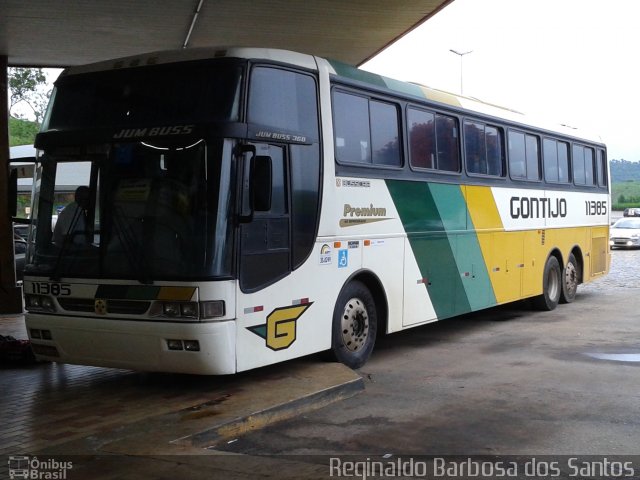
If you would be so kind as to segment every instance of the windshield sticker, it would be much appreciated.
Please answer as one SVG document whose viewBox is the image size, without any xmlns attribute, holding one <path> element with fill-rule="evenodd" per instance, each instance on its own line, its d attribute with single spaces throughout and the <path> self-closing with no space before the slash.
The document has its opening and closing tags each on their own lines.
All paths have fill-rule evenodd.
<svg viewBox="0 0 640 480">
<path fill-rule="evenodd" d="M 327 244 L 325 244 L 321 247 L 319 259 L 319 264 L 322 265 L 330 265 L 332 262 L 332 251 L 331 247 Z"/>
<path fill-rule="evenodd" d="M 344 268 L 348 267 L 348 250 L 346 249 L 342 249 L 338 251 L 338 268 Z"/>
</svg>

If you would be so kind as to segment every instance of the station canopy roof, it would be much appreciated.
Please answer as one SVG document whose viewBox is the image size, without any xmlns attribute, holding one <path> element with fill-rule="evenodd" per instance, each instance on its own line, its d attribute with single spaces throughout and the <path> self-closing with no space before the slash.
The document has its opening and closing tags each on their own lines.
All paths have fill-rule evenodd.
<svg viewBox="0 0 640 480">
<path fill-rule="evenodd" d="M 280 48 L 308 53 L 359 65 L 420 24 L 453 0 L 130 0 L 0 0 L 0 55 L 6 55 L 11 66 L 65 67 L 154 51 L 207 46 L 246 46 Z"/>
</svg>

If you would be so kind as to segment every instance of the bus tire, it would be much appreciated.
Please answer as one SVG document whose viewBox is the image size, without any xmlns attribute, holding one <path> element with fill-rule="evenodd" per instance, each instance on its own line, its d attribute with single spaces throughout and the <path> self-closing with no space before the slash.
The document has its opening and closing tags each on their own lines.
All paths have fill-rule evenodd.
<svg viewBox="0 0 640 480">
<path fill-rule="evenodd" d="M 562 279 L 562 291 L 560 299 L 560 303 L 569 303 L 573 302 L 576 296 L 578 286 L 581 276 L 580 266 L 573 254 L 570 254 L 563 272 Z"/>
<path fill-rule="evenodd" d="M 547 260 L 544 269 L 542 281 L 543 285 L 543 294 L 534 298 L 534 305 L 537 310 L 550 311 L 555 309 L 559 302 L 562 290 L 562 274 L 559 262 L 556 257 L 552 255 Z"/>
<path fill-rule="evenodd" d="M 332 345 L 331 354 L 334 359 L 353 369 L 357 369 L 364 365 L 371 355 L 375 342 L 377 330 L 377 318 L 376 305 L 372 295 L 367 287 L 361 281 L 352 281 L 343 287 L 335 305 L 332 324 Z"/>
</svg>

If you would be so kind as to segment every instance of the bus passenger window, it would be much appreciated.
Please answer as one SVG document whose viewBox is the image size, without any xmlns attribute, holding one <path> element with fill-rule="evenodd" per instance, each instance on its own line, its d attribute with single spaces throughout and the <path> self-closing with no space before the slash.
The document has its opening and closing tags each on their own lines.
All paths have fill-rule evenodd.
<svg viewBox="0 0 640 480">
<path fill-rule="evenodd" d="M 599 186 L 607 186 L 608 184 L 607 174 L 606 157 L 604 151 L 598 148 L 597 153 L 597 181 Z"/>
<path fill-rule="evenodd" d="M 573 180 L 576 185 L 586 185 L 586 178 L 584 156 L 584 148 L 579 145 L 573 145 L 572 152 Z"/>
<path fill-rule="evenodd" d="M 436 136 L 438 169 L 451 172 L 460 172 L 460 167 L 457 120 L 455 118 L 438 114 L 436 117 Z"/>
<path fill-rule="evenodd" d="M 427 168 L 431 169 L 435 168 L 435 115 L 432 113 L 411 108 L 407 110 L 410 159 L 411 166 L 419 168 Z"/>
<path fill-rule="evenodd" d="M 557 142 L 558 150 L 557 148 L 558 168 L 558 182 L 563 183 L 569 183 L 569 167 L 568 148 L 568 144 L 565 142 Z"/>
<path fill-rule="evenodd" d="M 539 148 L 538 141 L 537 137 L 530 135 L 526 135 L 526 152 L 527 174 L 527 179 L 536 181 L 540 180 L 539 153 Z"/>
<path fill-rule="evenodd" d="M 485 125 L 481 123 L 470 122 L 465 121 L 464 126 L 466 163 L 468 172 L 478 174 L 487 174 L 485 139 Z"/>
<path fill-rule="evenodd" d="M 545 180 L 549 182 L 558 182 L 559 175 L 558 168 L 558 153 L 557 142 L 554 140 L 544 138 L 543 141 L 543 153 L 544 175 Z"/>
<path fill-rule="evenodd" d="M 509 165 L 511 178 L 518 179 L 536 181 L 540 180 L 539 141 L 537 136 L 521 133 L 523 132 L 510 131 L 508 135 L 509 145 Z"/>
<path fill-rule="evenodd" d="M 464 125 L 465 143 L 465 150 L 467 169 L 469 173 L 497 176 L 502 176 L 503 168 L 502 139 L 501 130 L 495 127 L 483 124 L 485 123 L 465 121 Z"/>
<path fill-rule="evenodd" d="M 509 144 L 509 168 L 512 179 L 522 179 L 526 178 L 526 161 L 525 140 L 525 136 L 523 133 L 519 132 L 510 131 L 508 136 Z"/>
<path fill-rule="evenodd" d="M 485 136 L 487 160 L 487 174 L 495 176 L 503 176 L 503 137 L 502 130 L 491 126 L 487 126 L 485 132 Z"/>
<path fill-rule="evenodd" d="M 372 149 L 373 160 L 373 164 L 378 165 L 401 166 L 401 161 L 399 143 L 399 129 L 397 108 L 391 104 L 371 100 L 370 105 Z"/>
<path fill-rule="evenodd" d="M 593 149 L 589 148 L 584 148 L 585 175 L 585 184 L 591 186 L 595 184 L 594 171 L 594 153 Z"/>
<path fill-rule="evenodd" d="M 573 156 L 572 165 L 573 163 L 574 181 L 576 185 L 584 185 L 591 186 L 595 185 L 594 168 L 594 150 L 591 148 L 578 145 L 574 145 L 572 150 Z"/>
<path fill-rule="evenodd" d="M 557 141 L 553 139 L 545 138 L 543 141 L 544 177 L 547 182 L 558 183 L 569 183 L 568 149 L 568 143 Z"/>
<path fill-rule="evenodd" d="M 367 98 L 338 91 L 334 91 L 333 96 L 333 103 L 335 140 L 336 159 L 341 162 L 348 163 L 371 163 L 370 133 L 369 126 L 369 107 Z"/>
</svg>

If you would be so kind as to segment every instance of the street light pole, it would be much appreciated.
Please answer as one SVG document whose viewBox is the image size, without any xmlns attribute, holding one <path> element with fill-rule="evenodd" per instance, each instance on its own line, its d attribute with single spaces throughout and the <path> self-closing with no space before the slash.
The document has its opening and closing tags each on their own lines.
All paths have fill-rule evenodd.
<svg viewBox="0 0 640 480">
<path fill-rule="evenodd" d="M 454 49 L 450 49 L 450 52 L 454 53 L 460 57 L 460 95 L 463 95 L 463 56 L 473 52 L 473 50 L 466 51 L 462 52 Z"/>
</svg>

